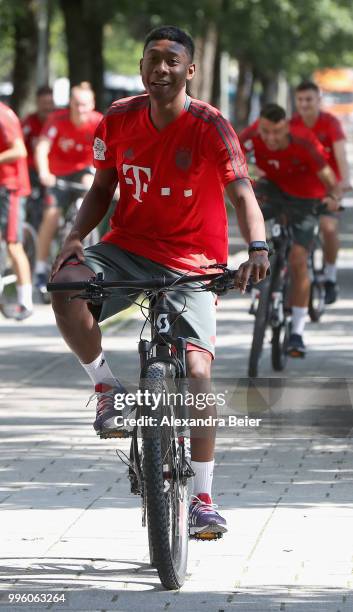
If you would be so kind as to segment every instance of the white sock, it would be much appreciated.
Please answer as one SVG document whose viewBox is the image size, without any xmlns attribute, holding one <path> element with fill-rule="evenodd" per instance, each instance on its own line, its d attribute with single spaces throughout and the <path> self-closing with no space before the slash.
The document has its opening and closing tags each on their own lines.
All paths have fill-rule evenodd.
<svg viewBox="0 0 353 612">
<path fill-rule="evenodd" d="M 30 284 L 25 284 L 21 285 L 17 285 L 17 295 L 18 303 L 23 306 L 29 310 L 33 310 L 32 291 L 32 285 Z"/>
<path fill-rule="evenodd" d="M 94 360 L 90 363 L 86 364 L 80 362 L 83 368 L 84 368 L 94 385 L 104 382 L 104 383 L 116 385 L 117 380 L 114 376 L 109 367 L 103 352 Z"/>
<path fill-rule="evenodd" d="M 191 460 L 191 466 L 195 474 L 193 481 L 193 494 L 197 496 L 197 495 L 201 493 L 205 493 L 212 497 L 211 493 L 212 487 L 213 476 L 214 466 L 214 460 L 206 462 L 200 462 Z"/>
<path fill-rule="evenodd" d="M 337 268 L 335 264 L 327 264 L 326 262 L 325 267 L 325 280 L 331 281 L 331 282 L 335 283 L 337 279 Z"/>
<path fill-rule="evenodd" d="M 302 307 L 292 306 L 292 318 L 291 320 L 292 324 L 291 329 L 291 333 L 296 334 L 302 336 L 303 334 L 306 321 L 306 316 L 308 311 L 308 307 Z"/>
<path fill-rule="evenodd" d="M 48 266 L 46 261 L 39 260 L 36 262 L 35 269 L 35 273 L 38 274 L 43 274 L 47 273 L 48 269 Z"/>
</svg>

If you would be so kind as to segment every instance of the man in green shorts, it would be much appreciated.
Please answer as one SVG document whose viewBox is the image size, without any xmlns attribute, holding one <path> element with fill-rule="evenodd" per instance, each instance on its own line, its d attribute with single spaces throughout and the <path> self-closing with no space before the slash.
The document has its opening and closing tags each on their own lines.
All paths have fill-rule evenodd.
<svg viewBox="0 0 353 612">
<path fill-rule="evenodd" d="M 236 209 L 241 230 L 249 246 L 249 259 L 241 266 L 236 285 L 243 292 L 251 274 L 255 282 L 264 278 L 269 267 L 263 217 L 251 187 L 245 159 L 234 131 L 218 110 L 186 95 L 186 83 L 192 79 L 196 68 L 193 62 L 194 44 L 188 34 L 172 26 L 164 26 L 151 32 L 146 38 L 141 66 L 141 73 L 147 94 L 114 102 L 97 129 L 94 141 L 95 180 L 79 211 L 75 225 L 53 268 L 52 275 L 56 282 L 87 280 L 96 272 L 103 271 L 106 279 L 140 279 L 162 274 L 175 278 L 187 272 L 204 274 L 202 266 L 228 261 L 227 222 L 224 198 L 225 189 Z M 109 368 L 101 348 L 101 334 L 97 322 L 129 305 L 126 295 L 121 291 L 116 300 L 106 303 L 94 316 L 84 300 L 67 301 L 67 294 L 53 294 L 53 306 L 61 333 L 91 378 L 97 394 L 97 412 L 94 427 L 98 433 L 116 429 L 114 403 L 114 394 L 121 391 L 121 385 Z M 171 301 L 177 306 L 186 300 L 186 310 L 178 319 L 176 332 L 187 338 L 187 371 L 191 381 L 210 380 L 215 341 L 215 305 L 211 293 L 174 292 Z M 221 532 L 226 531 L 225 520 L 213 509 L 211 495 L 215 440 L 214 431 L 207 437 L 191 437 L 192 467 L 195 473 L 194 492 L 198 500 L 191 513 L 192 530 L 204 530 L 210 523 Z M 120 185 L 120 199 L 111 220 L 111 229 L 96 246 L 83 251 L 82 240 L 101 220 L 108 209 L 118 181 Z"/>
<path fill-rule="evenodd" d="M 303 335 L 308 307 L 310 288 L 310 282 L 307 266 L 308 251 L 311 247 L 318 220 L 316 209 L 321 202 L 325 203 L 329 210 L 337 210 L 339 206 L 338 195 L 338 186 L 332 170 L 328 164 L 324 148 L 309 129 L 302 127 L 294 127 L 288 123 L 284 109 L 276 104 L 269 104 L 261 110 L 260 118 L 238 135 L 245 150 L 254 153 L 256 165 L 263 175 L 256 186 L 256 194 L 262 203 L 262 210 L 266 220 L 282 211 L 286 213 L 293 229 L 294 241 L 290 255 L 292 324 L 288 347 L 288 354 L 293 357 L 304 357 L 306 349 L 303 340 Z"/>
</svg>

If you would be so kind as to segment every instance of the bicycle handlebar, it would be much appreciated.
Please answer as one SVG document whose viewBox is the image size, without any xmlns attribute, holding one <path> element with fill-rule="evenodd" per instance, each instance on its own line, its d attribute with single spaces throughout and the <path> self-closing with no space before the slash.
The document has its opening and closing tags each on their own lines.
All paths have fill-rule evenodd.
<svg viewBox="0 0 353 612">
<path fill-rule="evenodd" d="M 172 289 L 176 286 L 186 285 L 197 282 L 200 283 L 209 282 L 205 289 L 219 294 L 224 293 L 229 289 L 234 288 L 234 283 L 238 270 L 233 270 L 229 269 L 224 266 L 221 272 L 198 275 L 183 276 L 178 279 L 171 280 L 165 276 L 149 280 L 113 281 L 104 281 L 102 273 L 86 281 L 72 282 L 49 282 L 47 285 L 48 292 L 57 291 L 86 291 L 87 295 L 90 292 L 96 295 L 100 293 L 103 297 L 105 290 L 117 288 L 124 288 L 137 289 L 144 291 L 166 289 Z M 270 269 L 267 269 L 266 276 L 270 275 Z"/>
<path fill-rule="evenodd" d="M 69 181 L 65 179 L 59 179 L 59 177 L 56 181 L 55 186 L 59 189 L 64 191 L 67 190 L 71 190 L 75 191 L 86 194 L 88 190 L 88 188 L 81 183 L 77 182 Z"/>
<path fill-rule="evenodd" d="M 193 275 L 173 280 L 165 276 L 162 276 L 154 279 L 148 280 L 143 279 L 139 280 L 124 281 L 105 281 L 97 276 L 87 281 L 60 283 L 50 282 L 47 286 L 48 291 L 88 290 L 92 288 L 110 289 L 117 288 L 126 288 L 146 290 L 154 290 L 198 282 L 215 281 L 220 279 L 227 280 L 234 280 L 238 270 L 227 270 L 217 273 L 211 273 L 200 275 Z"/>
</svg>

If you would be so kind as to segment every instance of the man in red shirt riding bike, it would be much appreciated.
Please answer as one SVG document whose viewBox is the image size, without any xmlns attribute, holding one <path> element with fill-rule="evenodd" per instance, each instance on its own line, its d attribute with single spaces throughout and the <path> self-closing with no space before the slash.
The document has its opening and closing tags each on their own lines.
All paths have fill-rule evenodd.
<svg viewBox="0 0 353 612">
<path fill-rule="evenodd" d="M 0 232 L 2 239 L 6 241 L 8 250 L 17 278 L 17 305 L 2 305 L 1 309 L 4 316 L 18 320 L 22 320 L 30 316 L 33 310 L 31 276 L 30 265 L 22 244 L 22 223 L 24 216 L 25 197 L 30 193 L 30 186 L 26 159 L 27 155 L 20 123 L 14 112 L 7 106 L 0 102 Z"/>
<path fill-rule="evenodd" d="M 147 36 L 140 67 L 146 94 L 117 101 L 111 106 L 97 130 L 94 143 L 96 173 L 92 187 L 86 196 L 78 214 L 75 226 L 53 268 L 55 283 L 90 279 L 93 273 L 103 272 L 106 279 L 150 277 L 163 274 L 170 278 L 177 278 L 189 271 L 205 273 L 201 266 L 228 261 L 227 222 L 224 198 L 225 189 L 236 210 L 242 232 L 249 245 L 249 260 L 241 266 L 237 284 L 243 292 L 251 273 L 255 282 L 265 277 L 268 263 L 264 221 L 249 180 L 245 159 L 234 131 L 218 110 L 186 95 L 186 83 L 192 79 L 195 71 L 193 41 L 186 33 L 172 26 L 164 26 L 153 31 Z M 122 388 L 108 367 L 101 345 L 101 333 L 96 319 L 102 320 L 130 304 L 122 290 L 117 297 L 104 303 L 99 312 L 91 310 L 83 301 L 67 301 L 65 295 L 53 294 L 53 305 L 59 327 L 67 343 L 76 354 L 93 382 L 98 397 L 96 419 L 93 425 L 97 432 L 116 429 L 115 417 L 121 415 L 114 407 L 114 394 Z M 215 350 L 215 302 L 209 292 L 174 292 L 168 297 L 179 313 L 177 333 L 187 339 L 187 363 L 188 375 L 192 381 L 204 381 L 211 378 L 211 365 Z M 197 497 L 197 508 L 193 507 L 192 530 L 203 531 L 210 524 L 218 526 L 220 532 L 226 531 L 226 521 L 213 508 L 211 494 L 214 459 L 215 436 L 213 431 L 206 438 L 191 437 L 192 468 L 195 473 L 194 492 Z M 82 250 L 82 240 L 100 221 L 107 211 L 118 181 L 120 185 L 120 200 L 111 221 L 111 230 L 98 245 Z"/>
<path fill-rule="evenodd" d="M 324 147 L 328 157 L 328 163 L 333 170 L 342 192 L 351 189 L 348 163 L 345 148 L 345 135 L 341 123 L 333 114 L 320 110 L 320 91 L 318 86 L 309 80 L 298 85 L 295 91 L 295 99 L 297 112 L 290 121 L 293 126 L 305 126 L 311 130 Z M 320 227 L 323 237 L 323 242 L 325 265 L 325 288 L 326 292 L 325 301 L 329 305 L 337 300 L 337 276 L 336 263 L 339 247 L 337 215 L 331 212 L 322 215 L 320 221 Z"/>
<path fill-rule="evenodd" d="M 287 121 L 284 109 L 275 104 L 269 104 L 261 110 L 260 118 L 238 135 L 245 150 L 254 154 L 256 165 L 260 170 L 263 177 L 256 186 L 256 193 L 263 202 L 262 210 L 266 220 L 283 210 L 292 225 L 294 241 L 289 258 L 292 281 L 291 290 L 292 322 L 291 333 L 288 345 L 288 354 L 293 357 L 305 357 L 305 350 L 303 335 L 308 307 L 310 288 L 310 282 L 307 266 L 308 250 L 312 243 L 317 222 L 317 215 L 314 210 L 320 202 L 324 202 L 329 210 L 337 210 L 339 206 L 338 198 L 339 190 L 334 174 L 328 163 L 325 150 L 309 129 L 302 127 L 294 127 Z"/>
<path fill-rule="evenodd" d="M 89 84 L 84 82 L 72 88 L 71 92 L 69 109 L 55 111 L 48 118 L 41 132 L 35 151 L 35 157 L 40 183 L 48 189 L 48 196 L 45 201 L 46 207 L 38 235 L 38 242 L 36 272 L 36 285 L 40 291 L 45 290 L 47 279 L 47 263 L 51 243 L 57 229 L 60 215 L 60 208 L 65 212 L 66 208 L 70 203 L 65 192 L 55 188 L 57 178 L 65 179 L 74 182 L 80 182 L 89 189 L 93 179 L 93 163 L 92 144 L 95 130 L 101 119 L 102 115 L 94 110 L 94 93 Z"/>
</svg>

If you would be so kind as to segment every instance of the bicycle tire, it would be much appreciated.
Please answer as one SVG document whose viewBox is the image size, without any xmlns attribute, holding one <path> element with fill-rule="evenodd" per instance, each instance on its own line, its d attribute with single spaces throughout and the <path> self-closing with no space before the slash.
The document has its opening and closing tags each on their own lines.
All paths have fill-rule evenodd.
<svg viewBox="0 0 353 612">
<path fill-rule="evenodd" d="M 33 275 L 35 267 L 36 257 L 37 233 L 32 225 L 27 222 L 23 222 L 23 247 L 28 259 L 30 265 L 31 275 Z"/>
<path fill-rule="evenodd" d="M 318 240 L 315 246 L 312 250 L 309 256 L 309 267 L 311 274 L 311 281 L 308 308 L 308 313 L 312 322 L 318 322 L 325 310 L 325 299 L 324 274 L 323 270 L 324 266 L 324 257 L 320 241 Z"/>
<path fill-rule="evenodd" d="M 310 287 L 310 294 L 309 298 L 308 311 L 310 318 L 312 322 L 319 322 L 319 321 L 325 310 L 325 290 L 323 284 L 315 280 L 313 280 Z"/>
<path fill-rule="evenodd" d="M 188 546 L 188 505 L 187 482 L 180 479 L 179 474 L 180 457 L 176 443 L 176 433 L 173 426 L 161 426 L 162 417 L 166 415 L 173 416 L 173 408 L 164 402 L 160 402 L 152 416 L 157 420 L 157 426 L 142 426 L 142 443 L 143 449 L 142 458 L 145 502 L 146 504 L 151 563 L 157 569 L 162 585 L 169 590 L 179 589 L 184 582 L 186 573 Z M 141 386 L 143 390 L 147 389 L 151 393 L 161 394 L 169 388 L 167 377 L 167 365 L 162 362 L 156 362 L 147 367 Z M 143 407 L 144 416 L 151 415 L 151 407 Z M 172 477 L 169 482 L 165 479 L 166 469 L 171 471 Z"/>
<path fill-rule="evenodd" d="M 255 316 L 252 341 L 248 363 L 248 376 L 252 378 L 257 377 L 258 373 L 258 366 L 262 351 L 266 328 L 268 322 L 269 304 L 271 282 L 270 278 L 266 278 L 262 284 L 258 305 Z"/>
<path fill-rule="evenodd" d="M 286 352 L 289 338 L 289 323 L 286 319 L 283 324 L 273 329 L 273 334 L 272 338 L 271 351 L 272 366 L 275 371 L 282 371 L 285 369 L 288 357 Z"/>
<path fill-rule="evenodd" d="M 289 311 L 289 278 L 287 273 L 282 280 L 282 296 L 283 320 L 281 324 L 273 328 L 271 347 L 271 358 L 273 371 L 283 371 L 285 368 L 288 360 L 287 349 L 290 334 Z"/>
</svg>

